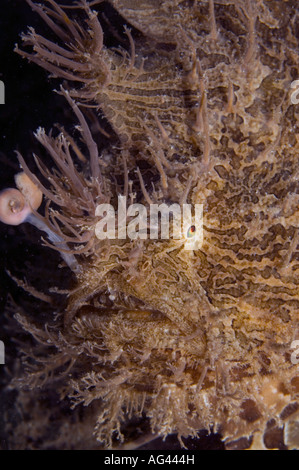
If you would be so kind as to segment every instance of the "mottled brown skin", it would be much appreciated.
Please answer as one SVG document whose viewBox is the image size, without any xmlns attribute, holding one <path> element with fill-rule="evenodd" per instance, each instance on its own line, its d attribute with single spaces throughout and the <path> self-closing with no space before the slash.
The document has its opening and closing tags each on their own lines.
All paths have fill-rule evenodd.
<svg viewBox="0 0 299 470">
<path fill-rule="evenodd" d="M 53 46 L 22 54 L 63 78 L 77 77 L 79 84 L 69 79 L 69 103 L 75 108 L 70 98 L 97 104 L 118 136 L 118 142 L 98 158 L 100 171 L 96 170 L 97 157 L 93 159 L 93 171 L 78 178 L 93 197 L 88 200 L 85 192 L 76 192 L 67 172 L 53 176 L 54 181 L 65 178 L 58 193 L 53 184 L 49 191 L 69 204 L 61 204 L 60 212 L 69 223 L 50 212 L 51 221 L 58 221 L 70 247 L 79 246 L 77 282 L 63 317 L 50 332 L 39 330 L 28 319 L 20 321 L 41 340 L 48 339 L 57 351 L 52 363 L 45 366 L 53 374 L 68 366 L 67 374 L 62 382 L 63 395 L 92 406 L 97 414 L 96 437 L 106 445 L 112 445 L 112 438 L 123 438 L 119 425 L 131 416 L 145 414 L 155 435 L 177 433 L 179 437 L 194 436 L 204 428 L 220 432 L 228 447 L 235 448 L 239 438 L 248 437 L 255 447 L 271 445 L 270 430 L 284 427 L 284 441 L 290 448 L 299 446 L 297 425 L 299 382 L 298 365 L 291 363 L 291 342 L 298 337 L 299 299 L 298 280 L 299 258 L 298 118 L 299 106 L 291 103 L 291 82 L 298 78 L 298 7 L 295 1 L 227 0 L 204 2 L 110 0 L 118 12 L 144 34 L 133 38 L 128 30 L 130 54 L 109 49 L 101 44 L 100 25 L 87 6 L 82 7 L 81 40 L 73 41 L 79 28 L 58 11 L 62 51 L 55 51 L 72 62 L 50 57 Z M 204 203 L 204 243 L 199 251 L 184 250 L 184 243 L 175 241 L 98 241 L 94 234 L 96 203 L 104 201 L 116 202 L 117 195 L 127 193 L 137 201 Z M 25 45 L 43 45 L 42 40 L 32 31 L 25 39 Z M 144 190 L 135 169 L 140 166 Z M 74 226 L 78 235 L 74 238 L 69 226 Z M 39 371 L 34 376 L 38 384 Z"/>
</svg>

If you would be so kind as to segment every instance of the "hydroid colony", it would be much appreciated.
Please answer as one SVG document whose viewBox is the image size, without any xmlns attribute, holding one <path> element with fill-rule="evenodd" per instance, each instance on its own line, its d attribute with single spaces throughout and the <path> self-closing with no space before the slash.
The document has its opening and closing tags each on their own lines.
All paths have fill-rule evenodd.
<svg viewBox="0 0 299 470">
<path fill-rule="evenodd" d="M 49 0 L 40 5 L 27 1 L 45 21 L 57 38 L 47 39 L 30 27 L 16 51 L 65 81 L 60 90 L 74 114 L 81 138 L 77 144 L 64 130 L 56 136 L 39 129 L 35 135 L 53 159 L 53 168 L 35 156 L 39 178 L 29 168 L 20 154 L 19 159 L 24 172 L 46 198 L 45 216 L 35 214 L 51 233 L 58 237 L 47 243 L 60 252 L 76 276 L 76 284 L 69 294 L 67 309 L 41 329 L 28 314 L 18 315 L 19 322 L 36 340 L 36 363 L 27 383 L 32 387 L 56 388 L 74 404 L 83 403 L 97 413 L 96 438 L 107 447 L 114 439 L 122 441 L 124 425 L 133 417 L 142 416 L 148 420 L 150 433 L 163 436 L 176 432 L 179 438 L 196 435 L 201 428 L 218 430 L 228 446 L 251 444 L 256 447 L 266 445 L 270 434 L 281 427 L 285 445 L 298 448 L 298 404 L 299 382 L 298 366 L 292 358 L 292 345 L 298 334 L 299 297 L 298 284 L 299 255 L 298 218 L 298 107 L 291 102 L 291 83 L 298 78 L 298 7 L 296 1 L 255 0 L 163 1 L 110 0 L 113 7 L 140 33 L 135 36 L 125 27 L 130 51 L 105 46 L 101 24 L 93 8 L 102 2 L 80 2 L 75 9 L 62 8 L 53 0 Z M 96 206 L 101 203 L 115 204 L 120 193 L 133 202 L 152 203 L 204 204 L 204 240 L 202 248 L 196 251 L 184 250 L 184 243 L 173 240 L 98 240 L 95 235 Z M 108 121 L 117 138 L 100 154 L 83 109 L 89 105 L 97 107 Z M 34 349 L 29 360 L 34 361 Z"/>
</svg>

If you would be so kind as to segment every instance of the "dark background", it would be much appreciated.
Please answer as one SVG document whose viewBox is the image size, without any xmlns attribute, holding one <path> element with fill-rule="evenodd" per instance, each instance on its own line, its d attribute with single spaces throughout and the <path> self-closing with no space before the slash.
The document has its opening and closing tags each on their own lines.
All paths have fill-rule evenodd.
<svg viewBox="0 0 299 470">
<path fill-rule="evenodd" d="M 57 122 L 59 115 L 63 115 L 63 100 L 58 96 L 53 97 L 52 89 L 53 85 L 49 81 L 45 72 L 34 64 L 30 64 L 13 51 L 15 44 L 21 44 L 20 33 L 27 30 L 27 25 L 31 25 L 37 28 L 41 26 L 41 22 L 37 15 L 32 12 L 25 0 L 1 0 L 0 29 L 0 79 L 5 83 L 5 105 L 0 105 L 0 189 L 7 187 L 14 186 L 14 174 L 20 170 L 16 156 L 15 150 L 19 150 L 27 160 L 31 160 L 32 151 L 37 151 L 37 146 L 34 139 L 33 132 L 40 126 L 50 129 L 53 123 Z M 7 269 L 11 272 L 16 263 L 20 266 L 23 261 L 35 255 L 29 251 L 23 236 L 28 227 L 10 227 L 0 224 L 0 309 L 2 313 L 7 295 L 7 289 L 12 287 L 10 282 L 5 273 Z"/>
</svg>

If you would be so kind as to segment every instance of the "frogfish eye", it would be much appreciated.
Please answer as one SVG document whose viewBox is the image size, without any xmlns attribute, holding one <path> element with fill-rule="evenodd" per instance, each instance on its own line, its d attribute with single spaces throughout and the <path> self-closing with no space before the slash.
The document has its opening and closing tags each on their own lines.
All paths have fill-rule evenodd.
<svg viewBox="0 0 299 470">
<path fill-rule="evenodd" d="M 191 226 L 190 226 L 187 232 L 187 238 L 191 238 L 195 235 L 196 231 L 196 227 L 193 225 Z"/>
</svg>

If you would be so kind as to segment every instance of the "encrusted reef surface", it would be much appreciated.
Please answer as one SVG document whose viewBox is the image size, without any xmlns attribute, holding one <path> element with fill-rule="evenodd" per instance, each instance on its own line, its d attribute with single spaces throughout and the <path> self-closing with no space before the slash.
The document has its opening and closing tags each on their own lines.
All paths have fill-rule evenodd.
<svg viewBox="0 0 299 470">
<path fill-rule="evenodd" d="M 15 426 L 15 436 L 8 439 L 12 447 L 57 448 L 127 446 L 139 446 L 148 439 L 175 433 L 182 445 L 203 429 L 218 433 L 227 448 L 299 448 L 299 371 L 293 342 L 299 338 L 299 249 L 298 124 L 299 108 L 293 83 L 299 78 L 298 53 L 299 13 L 297 0 L 218 0 L 202 1 L 112 0 L 108 2 L 81 2 L 62 8 L 52 0 L 39 4 L 27 2 L 46 22 L 44 33 L 29 27 L 15 51 L 49 71 L 62 85 L 59 90 L 74 115 L 75 128 L 47 134 L 42 128 L 35 135 L 52 159 L 50 164 L 37 157 L 35 170 L 18 154 L 23 170 L 46 197 L 41 220 L 64 241 L 55 245 L 75 274 L 71 290 L 60 293 L 66 306 L 52 313 L 48 305 L 39 319 L 21 306 L 12 308 L 21 327 L 35 340 L 22 339 L 27 369 L 10 386 L 18 390 L 20 407 L 30 414 L 31 444 L 24 437 L 29 428 L 24 421 Z M 186 250 L 187 236 L 181 240 L 121 239 L 99 240 L 95 234 L 97 204 L 110 203 L 116 207 L 119 194 L 141 204 L 203 204 L 203 244 L 198 250 Z M 100 148 L 94 135 L 101 132 L 106 144 Z M 59 296 L 60 285 L 52 295 Z"/>
</svg>

